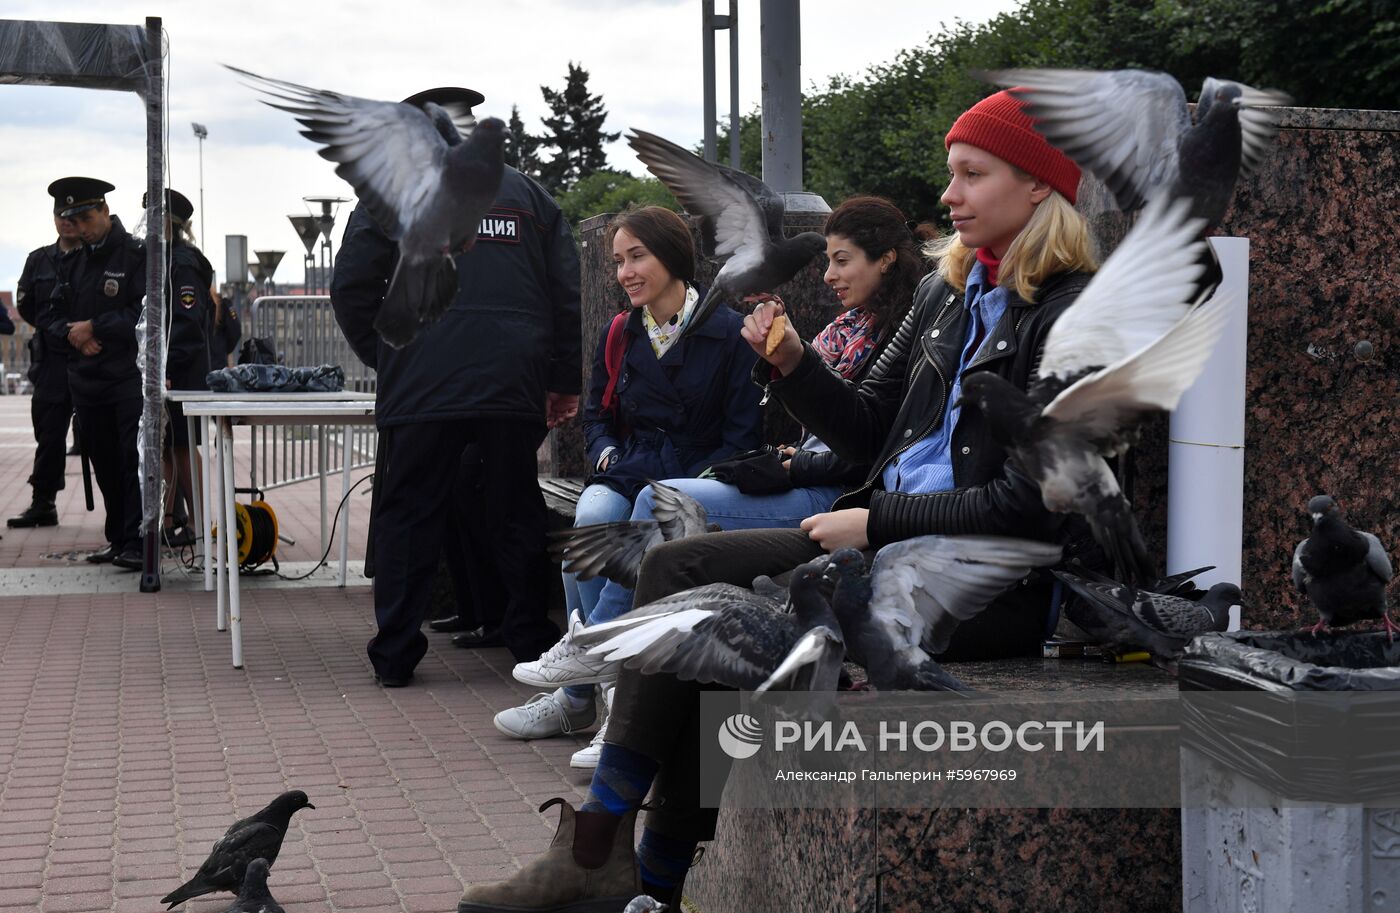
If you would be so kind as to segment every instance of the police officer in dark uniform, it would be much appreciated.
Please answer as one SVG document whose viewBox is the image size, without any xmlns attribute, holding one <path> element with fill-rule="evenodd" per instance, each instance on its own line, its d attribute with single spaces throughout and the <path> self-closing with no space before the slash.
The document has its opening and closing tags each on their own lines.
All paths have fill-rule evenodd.
<svg viewBox="0 0 1400 913">
<path fill-rule="evenodd" d="M 27 375 L 32 387 L 31 416 L 36 445 L 33 469 L 28 481 L 33 490 L 31 505 L 20 514 L 7 520 L 7 527 L 16 528 L 56 526 L 59 521 L 55 501 L 57 493 L 65 487 L 65 449 L 73 407 L 68 385 L 66 348 L 49 341 L 45 333 L 36 331 L 29 340 L 30 366 Z M 38 308 L 53 292 L 59 283 L 64 263 L 82 244 L 76 224 L 58 213 L 67 206 L 57 199 L 53 218 L 59 237 L 54 243 L 32 251 L 28 256 L 17 287 L 16 306 L 21 317 L 37 330 Z"/>
<path fill-rule="evenodd" d="M 91 464 L 105 505 L 107 547 L 88 556 L 88 561 L 137 570 L 141 569 L 139 467 L 136 435 L 143 403 L 135 331 L 145 294 L 145 245 L 129 234 L 107 206 L 104 195 L 115 188 L 110 183 L 87 177 L 68 177 L 52 183 L 49 190 L 59 205 L 58 215 L 74 220 L 84 244 L 66 264 L 60 283 L 39 307 L 38 323 L 49 344 L 67 351 L 68 378 L 76 415 L 82 427 L 81 445 Z"/>
<path fill-rule="evenodd" d="M 548 427 L 576 414 L 581 378 L 578 258 L 570 227 L 554 200 L 535 182 L 507 166 L 498 195 L 471 252 L 457 255 L 458 292 L 445 315 L 400 351 L 381 343 L 372 326 L 397 260 L 397 248 L 361 206 L 350 216 L 332 280 L 332 303 L 340 326 L 360 359 L 378 370 L 376 417 L 385 459 L 377 468 L 373 530 L 374 596 L 378 630 L 367 649 L 378 680 L 385 686 L 407 685 L 428 644 L 420 628 L 429 608 L 429 592 L 452 506 L 450 496 L 464 450 L 474 444 L 479 460 L 477 526 L 490 525 L 480 540 L 507 590 L 499 637 L 519 660 L 533 659 L 558 640 L 558 628 L 546 617 L 550 578 L 545 548 L 547 513 L 538 485 L 535 453 Z M 452 112 L 481 102 L 480 94 L 463 89 L 436 89 L 406 99 L 410 103 L 435 102 Z"/>
<path fill-rule="evenodd" d="M 214 274 L 213 267 L 193 241 L 190 223 L 194 207 L 186 196 L 170 188 L 167 192 L 167 220 L 166 235 L 169 253 L 167 319 L 166 388 L 173 390 L 208 390 L 207 378 L 215 349 L 223 351 L 222 341 L 216 341 L 215 321 L 217 309 L 210 292 Z M 193 480 L 190 473 L 189 451 L 190 441 L 182 404 L 167 401 L 169 420 L 168 447 L 163 454 L 168 496 L 162 533 L 167 545 L 178 546 L 193 544 L 196 535 L 188 526 L 175 527 L 176 514 L 188 519 L 193 511 Z M 142 204 L 145 209 L 147 198 L 143 195 Z"/>
</svg>

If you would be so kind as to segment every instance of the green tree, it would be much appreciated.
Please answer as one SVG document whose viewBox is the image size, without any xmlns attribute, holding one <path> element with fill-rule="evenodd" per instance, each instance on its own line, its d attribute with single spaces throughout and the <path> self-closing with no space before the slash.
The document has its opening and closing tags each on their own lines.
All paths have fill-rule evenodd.
<svg viewBox="0 0 1400 913">
<path fill-rule="evenodd" d="M 541 181 L 556 196 L 577 181 L 607 166 L 604 144 L 616 140 L 620 134 L 602 130 L 607 114 L 601 96 L 593 96 L 587 89 L 589 73 L 581 67 L 570 61 L 565 87 L 560 92 L 541 85 L 542 96 L 553 114 L 541 119 L 547 133 L 541 139 L 542 145 L 554 148 L 554 156 L 540 166 Z"/>
<path fill-rule="evenodd" d="M 657 205 L 679 211 L 679 204 L 659 180 L 649 177 L 638 177 L 625 172 L 603 168 L 575 182 L 573 186 L 556 198 L 565 216 L 574 227 L 584 220 L 598 214 L 620 212 L 632 206 Z"/>
<path fill-rule="evenodd" d="M 540 163 L 537 153 L 541 140 L 527 132 L 520 116 L 518 106 L 513 104 L 505 133 L 504 154 L 505 162 L 530 177 L 538 180 L 540 171 Z"/>
</svg>

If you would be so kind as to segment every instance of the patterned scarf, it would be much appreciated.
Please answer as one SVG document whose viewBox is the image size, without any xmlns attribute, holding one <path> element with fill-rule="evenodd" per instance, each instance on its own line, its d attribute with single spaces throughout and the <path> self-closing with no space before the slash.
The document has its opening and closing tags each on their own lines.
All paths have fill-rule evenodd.
<svg viewBox="0 0 1400 913">
<path fill-rule="evenodd" d="M 863 306 L 857 306 L 840 314 L 812 340 L 813 347 L 829 367 L 848 380 L 853 380 L 860 372 L 865 361 L 874 349 L 877 341 L 874 315 Z"/>
<path fill-rule="evenodd" d="M 687 321 L 698 302 L 698 294 L 695 288 L 687 283 L 683 307 L 664 325 L 658 324 L 647 307 L 643 307 L 643 323 L 653 350 L 659 360 L 676 340 L 680 329 Z"/>
</svg>

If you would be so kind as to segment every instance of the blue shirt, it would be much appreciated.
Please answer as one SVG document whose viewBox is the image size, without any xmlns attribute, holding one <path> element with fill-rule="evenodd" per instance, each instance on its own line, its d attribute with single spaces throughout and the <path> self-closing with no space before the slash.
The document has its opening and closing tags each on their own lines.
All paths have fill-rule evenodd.
<svg viewBox="0 0 1400 913">
<path fill-rule="evenodd" d="M 927 435 L 903 452 L 886 466 L 882 474 L 882 483 L 885 490 L 915 494 L 947 491 L 955 488 L 951 459 L 951 438 L 960 414 L 960 407 L 954 406 L 960 395 L 962 374 L 990 337 L 991 332 L 1006 312 L 1009 296 L 1007 289 L 988 285 L 985 266 L 978 261 L 969 276 L 963 305 L 970 313 L 963 349 L 944 412 L 943 421 Z M 973 352 L 970 345 L 984 327 L 985 335 L 977 351 Z"/>
</svg>

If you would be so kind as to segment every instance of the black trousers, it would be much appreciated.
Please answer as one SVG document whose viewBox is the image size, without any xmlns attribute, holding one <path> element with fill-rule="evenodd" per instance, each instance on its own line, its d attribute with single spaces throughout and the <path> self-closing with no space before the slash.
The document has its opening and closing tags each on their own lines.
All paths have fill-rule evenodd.
<svg viewBox="0 0 1400 913">
<path fill-rule="evenodd" d="M 142 399 L 136 398 L 109 404 L 93 405 L 75 404 L 75 412 L 82 427 L 81 445 L 89 460 L 95 480 L 101 492 L 106 513 L 104 529 L 108 542 L 119 550 L 140 545 L 141 506 L 139 484 L 139 459 L 137 447 L 137 433 L 142 407 Z"/>
<path fill-rule="evenodd" d="M 36 446 L 33 469 L 28 481 L 33 489 L 35 499 L 52 500 L 56 493 L 65 487 L 65 465 L 68 431 L 74 408 L 70 397 L 58 402 L 34 397 L 31 401 L 31 416 Z"/>
<path fill-rule="evenodd" d="M 665 675 L 648 675 L 624 669 L 615 688 L 606 741 L 642 754 L 660 763 L 652 794 L 663 801 L 646 819 L 647 826 L 671 837 L 700 841 L 713 839 L 718 810 L 699 806 L 699 739 L 713 737 L 713 733 L 700 733 L 699 698 L 701 690 L 723 690 Z M 770 529 L 715 533 L 658 545 L 645 553 L 633 601 L 637 607 L 694 586 L 718 582 L 749 586 L 755 576 L 782 574 L 823 554 L 821 548 L 800 529 Z M 1040 587 L 1022 587 L 959 627 L 941 659 L 953 661 L 1037 654 L 1049 608 L 1048 594 Z"/>
<path fill-rule="evenodd" d="M 430 589 L 457 499 L 451 497 L 466 447 L 474 443 L 480 456 L 480 486 L 474 494 L 462 493 L 480 515 L 480 522 L 467 522 L 470 533 L 497 570 L 506 595 L 501 627 L 502 638 L 518 660 L 532 660 L 555 643 L 561 632 L 547 617 L 548 582 L 546 546 L 547 512 L 537 479 L 535 452 L 543 438 L 543 424 L 494 418 L 403 424 L 380 429 L 385 455 L 383 470 L 377 467 L 373 533 L 375 610 L 378 631 L 367 647 L 374 670 L 382 676 L 410 676 L 428 647 L 420 626 L 428 615 Z"/>
</svg>

